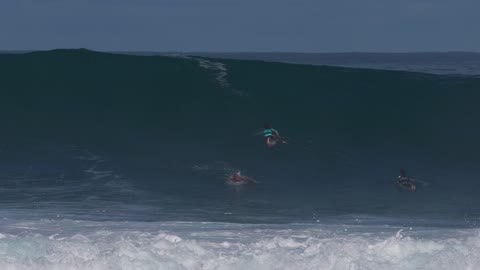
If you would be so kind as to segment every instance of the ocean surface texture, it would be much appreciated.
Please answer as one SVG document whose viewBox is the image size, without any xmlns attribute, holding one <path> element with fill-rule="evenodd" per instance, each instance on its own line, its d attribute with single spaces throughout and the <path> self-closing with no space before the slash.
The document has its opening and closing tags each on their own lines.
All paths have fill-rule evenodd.
<svg viewBox="0 0 480 270">
<path fill-rule="evenodd" d="M 85 50 L 56 50 L 52 51 L 0 55 L 0 270 L 147 270 L 170 269 L 218 270 L 241 269 L 417 270 L 480 270 L 480 126 L 480 61 L 474 53 L 468 66 L 462 56 L 449 55 L 449 71 L 438 72 L 438 63 L 425 56 L 421 64 L 366 54 L 349 65 L 323 66 L 323 62 L 292 64 L 271 55 L 253 55 L 246 59 L 229 60 L 219 55 L 185 56 L 136 55 L 102 53 Z M 271 123 L 289 143 L 267 149 L 262 134 L 264 123 Z M 399 188 L 395 182 L 401 168 L 418 180 L 416 192 Z M 256 184 L 231 185 L 227 178 L 237 171 L 257 180 Z M 388 67 L 370 64 L 388 61 Z"/>
</svg>

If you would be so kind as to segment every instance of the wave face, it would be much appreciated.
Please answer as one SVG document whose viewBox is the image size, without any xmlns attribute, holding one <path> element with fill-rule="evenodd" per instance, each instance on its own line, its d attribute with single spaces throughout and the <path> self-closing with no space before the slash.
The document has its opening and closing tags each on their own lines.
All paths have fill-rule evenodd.
<svg viewBox="0 0 480 270">
<path fill-rule="evenodd" d="M 0 120 L 2 124 L 0 149 L 0 268 L 16 270 L 40 269 L 345 269 L 478 269 L 480 204 L 478 175 L 480 130 L 478 126 L 480 79 L 466 76 L 444 76 L 405 72 L 174 56 L 138 56 L 101 53 L 84 50 L 58 50 L 0 56 Z M 267 148 L 260 134 L 265 122 L 272 123 L 290 144 Z M 399 189 L 394 182 L 401 167 L 419 181 L 416 193 Z M 228 185 L 227 177 L 238 170 L 257 180 L 257 184 Z"/>
<path fill-rule="evenodd" d="M 252 223 L 355 223 L 359 220 L 372 224 L 476 227 L 480 212 L 478 171 L 480 130 L 477 124 L 480 113 L 478 106 L 480 79 L 466 76 L 443 76 L 409 72 L 298 65 L 253 61 L 184 57 L 118 55 L 81 50 L 57 50 L 13 55 L 0 55 L 2 143 L 0 147 L 2 190 L 5 195 L 0 198 L 6 216 L 17 219 L 43 217 L 99 221 L 202 221 Z M 260 135 L 264 122 L 272 123 L 290 143 L 268 150 Z M 394 182 L 401 167 L 419 180 L 418 192 L 399 191 Z M 258 185 L 233 186 L 225 184 L 227 175 L 238 170 L 258 180 Z"/>
</svg>

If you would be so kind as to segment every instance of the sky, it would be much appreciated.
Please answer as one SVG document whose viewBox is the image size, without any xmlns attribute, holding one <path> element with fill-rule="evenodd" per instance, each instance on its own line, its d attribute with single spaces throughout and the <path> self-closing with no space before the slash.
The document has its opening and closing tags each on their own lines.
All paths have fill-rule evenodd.
<svg viewBox="0 0 480 270">
<path fill-rule="evenodd" d="M 480 52 L 480 0 L 189 0 L 0 0 L 0 50 L 43 50 L 59 48 L 85 48 L 104 51 L 248 52 L 422 52 L 467 51 Z"/>
</svg>

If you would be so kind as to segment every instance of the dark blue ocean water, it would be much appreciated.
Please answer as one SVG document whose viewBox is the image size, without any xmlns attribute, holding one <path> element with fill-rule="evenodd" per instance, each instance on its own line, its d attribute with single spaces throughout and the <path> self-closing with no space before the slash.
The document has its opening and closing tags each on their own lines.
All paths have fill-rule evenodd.
<svg viewBox="0 0 480 270">
<path fill-rule="evenodd" d="M 397 70 L 419 72 L 444 75 L 474 75 L 478 76 L 480 73 L 480 53 L 454 52 L 439 53 L 431 52 L 425 52 L 423 53 L 190 53 L 193 55 L 217 58 L 248 60 L 258 60 L 270 62 L 280 62 L 296 64 L 337 66 L 357 68 L 368 68 L 386 70 Z"/>
<path fill-rule="evenodd" d="M 480 213 L 478 166 L 479 137 L 477 100 L 480 80 L 468 72 L 459 76 L 396 71 L 272 63 L 272 55 L 254 55 L 259 61 L 182 57 L 117 55 L 80 50 L 59 50 L 0 56 L 1 120 L 3 124 L 0 147 L 0 266 L 6 269 L 286 269 L 477 269 L 480 263 L 475 255 L 479 248 L 478 225 Z M 289 143 L 268 149 L 260 133 L 265 122 L 272 123 Z M 414 193 L 397 187 L 395 181 L 401 167 L 418 180 L 418 189 Z M 236 171 L 256 179 L 256 184 L 232 185 L 226 179 Z M 366 63 L 391 60 L 368 55 L 362 55 Z M 403 69 L 406 59 L 400 58 L 392 69 Z M 457 62 L 450 60 L 456 71 L 462 71 L 462 58 Z M 413 60 L 407 70 L 420 69 Z"/>
</svg>

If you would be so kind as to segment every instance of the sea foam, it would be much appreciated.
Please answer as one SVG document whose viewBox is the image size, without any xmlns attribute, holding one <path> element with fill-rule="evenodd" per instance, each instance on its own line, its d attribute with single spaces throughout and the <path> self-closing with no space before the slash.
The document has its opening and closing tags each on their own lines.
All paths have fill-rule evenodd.
<svg viewBox="0 0 480 270">
<path fill-rule="evenodd" d="M 398 228 L 364 227 L 351 226 L 345 231 L 342 226 L 282 225 L 249 225 L 195 222 L 191 223 L 127 223 L 58 221 L 60 229 L 54 234 L 54 221 L 43 221 L 37 224 L 38 230 L 22 231 L 9 226 L 1 226 L 9 233 L 3 233 L 0 242 L 0 261 L 1 269 L 13 270 L 74 269 L 137 269 L 141 270 L 174 269 L 309 269 L 428 269 L 480 269 L 480 259 L 477 255 L 480 251 L 480 236 L 476 229 L 423 229 L 398 232 Z"/>
</svg>

